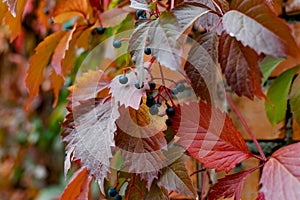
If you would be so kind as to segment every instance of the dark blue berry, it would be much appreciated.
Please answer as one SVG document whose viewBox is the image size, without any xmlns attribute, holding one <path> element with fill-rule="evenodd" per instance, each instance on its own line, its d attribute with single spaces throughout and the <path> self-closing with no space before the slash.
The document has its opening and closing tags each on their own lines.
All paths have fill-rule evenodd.
<svg viewBox="0 0 300 200">
<path fill-rule="evenodd" d="M 122 44 L 120 40 L 115 40 L 113 43 L 113 47 L 116 48 L 120 48 Z"/>
<path fill-rule="evenodd" d="M 154 90 L 156 87 L 156 83 L 154 82 L 150 82 L 149 84 L 150 90 Z"/>
<path fill-rule="evenodd" d="M 101 35 L 102 34 L 104 34 L 105 30 L 105 28 L 101 27 L 97 27 L 96 30 L 97 33 Z"/>
<path fill-rule="evenodd" d="M 121 197 L 118 193 L 114 198 L 114 200 L 122 200 L 122 195 Z"/>
<path fill-rule="evenodd" d="M 135 87 L 138 89 L 140 89 L 144 87 L 144 83 L 142 83 L 141 87 L 140 84 L 138 80 L 135 82 Z"/>
<path fill-rule="evenodd" d="M 157 115 L 159 111 L 158 107 L 155 103 L 155 105 L 152 105 L 149 110 L 150 114 L 153 115 Z"/>
<path fill-rule="evenodd" d="M 150 55 L 151 53 L 151 49 L 152 48 L 149 47 L 145 48 L 144 52 L 146 55 Z"/>
<path fill-rule="evenodd" d="M 149 108 L 150 107 L 155 104 L 155 101 L 153 96 L 150 95 L 147 97 L 146 104 Z"/>
<path fill-rule="evenodd" d="M 173 88 L 171 91 L 173 95 L 177 95 L 178 93 L 178 92 L 177 88 Z"/>
<path fill-rule="evenodd" d="M 43 11 L 45 15 L 48 15 L 50 12 L 49 8 L 45 8 Z"/>
<path fill-rule="evenodd" d="M 172 119 L 168 118 L 165 122 L 167 126 L 172 126 Z"/>
<path fill-rule="evenodd" d="M 126 84 L 128 82 L 128 78 L 125 76 L 123 75 L 119 77 L 119 82 L 122 84 Z"/>
<path fill-rule="evenodd" d="M 108 191 L 109 198 L 110 197 L 116 197 L 114 196 L 118 195 L 118 193 L 115 188 L 110 188 Z"/>
<path fill-rule="evenodd" d="M 176 88 L 178 91 L 179 92 L 183 92 L 185 89 L 185 87 L 183 83 L 178 83 L 176 87 Z"/>
<path fill-rule="evenodd" d="M 166 114 L 170 117 L 174 116 L 175 115 L 175 111 L 174 108 L 170 107 L 166 109 Z"/>
<path fill-rule="evenodd" d="M 142 10 L 137 10 L 136 12 L 136 16 L 139 17 L 145 15 L 145 12 Z"/>
</svg>

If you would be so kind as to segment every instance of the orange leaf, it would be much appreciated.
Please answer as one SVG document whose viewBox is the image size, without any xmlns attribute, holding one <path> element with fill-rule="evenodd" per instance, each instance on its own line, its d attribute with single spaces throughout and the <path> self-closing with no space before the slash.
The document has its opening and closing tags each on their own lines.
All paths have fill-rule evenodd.
<svg viewBox="0 0 300 200">
<path fill-rule="evenodd" d="M 84 193 L 88 193 L 89 187 L 87 187 L 87 185 L 89 186 L 89 181 L 90 183 L 91 179 L 88 175 L 88 172 L 86 168 L 85 168 L 78 170 L 72 177 L 69 183 L 65 189 L 60 199 L 61 200 L 65 200 L 76 199 L 81 195 Z"/>
<path fill-rule="evenodd" d="M 66 52 L 69 48 L 70 40 L 71 42 L 73 34 L 76 29 L 76 26 L 74 26 L 72 30 L 67 32 L 62 38 L 59 42 L 54 52 L 52 57 L 51 66 L 57 75 L 63 76 L 62 71 L 62 60 L 65 58 Z"/>
<path fill-rule="evenodd" d="M 43 80 L 44 72 L 45 67 L 46 67 L 53 52 L 59 42 L 61 38 L 65 33 L 63 30 L 62 32 L 58 32 L 51 35 L 46 38 L 37 46 L 35 50 L 35 54 L 31 57 L 29 65 L 29 68 L 26 79 L 26 84 L 29 91 L 29 96 L 26 103 L 30 103 L 33 99 L 39 92 L 39 87 Z M 26 108 L 29 108 L 28 104 Z"/>
<path fill-rule="evenodd" d="M 26 2 L 25 0 L 20 0 L 15 3 L 17 4 L 8 2 L 10 11 L 7 11 L 7 7 L 2 3 L 1 7 L 0 11 L 1 9 L 0 19 L 3 18 L 5 23 L 9 28 L 11 32 L 11 35 L 10 40 L 12 41 L 18 36 L 21 31 L 22 27 L 21 25 L 22 21 L 22 17 L 24 9 Z M 6 8 L 4 12 L 2 12 L 4 8 Z"/>
<path fill-rule="evenodd" d="M 54 14 L 54 22 L 57 23 L 61 23 L 66 21 L 72 18 L 73 17 L 78 16 L 78 15 L 84 18 L 87 16 L 88 10 L 88 6 L 87 1 L 83 0 L 68 0 L 58 6 Z"/>
</svg>

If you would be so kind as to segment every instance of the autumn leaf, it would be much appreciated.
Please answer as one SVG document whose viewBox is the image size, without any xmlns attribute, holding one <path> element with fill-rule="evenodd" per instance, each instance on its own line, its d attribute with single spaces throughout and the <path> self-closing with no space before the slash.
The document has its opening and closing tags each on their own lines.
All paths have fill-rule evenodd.
<svg viewBox="0 0 300 200">
<path fill-rule="evenodd" d="M 248 46 L 255 50 L 259 54 L 263 53 L 269 55 L 276 57 L 285 57 L 288 55 L 297 55 L 298 51 L 299 51 L 295 42 L 292 36 L 289 28 L 282 19 L 278 18 L 270 9 L 263 0 L 254 0 L 250 1 L 236 0 L 232 0 L 230 6 L 231 10 L 225 13 L 223 17 L 222 22 L 223 26 L 227 33 L 234 37 L 239 41 L 241 41 L 244 46 Z"/>
<path fill-rule="evenodd" d="M 299 75 L 294 81 L 289 96 L 291 108 L 291 110 L 293 114 L 293 118 L 300 124 L 300 80 Z"/>
<path fill-rule="evenodd" d="M 181 56 L 180 41 L 178 40 L 179 32 L 179 25 L 176 18 L 173 13 L 167 12 L 163 12 L 158 19 L 152 22 L 149 30 L 149 34 L 150 38 L 149 47 L 151 48 L 152 56 L 154 56 L 159 63 L 172 70 L 182 72 L 181 63 L 181 59 L 180 54 Z"/>
<path fill-rule="evenodd" d="M 183 32 L 187 29 L 198 19 L 206 14 L 208 14 L 210 10 L 210 8 L 203 4 L 199 3 L 186 3 L 182 5 L 172 10 L 172 11 L 177 19 L 182 32 Z"/>
<path fill-rule="evenodd" d="M 13 17 L 16 17 L 17 13 L 17 9 L 16 11 L 17 8 L 16 8 L 18 0 L 2 0 L 2 2 L 6 2 L 7 3 L 8 9 L 11 13 Z M 23 0 L 19 0 L 19 2 L 21 1 Z"/>
<path fill-rule="evenodd" d="M 226 77 L 227 83 L 231 87 L 234 92 L 240 96 L 245 96 L 251 99 L 255 96 L 260 97 L 266 97 L 262 91 L 261 86 L 261 82 L 262 74 L 259 67 L 259 57 L 253 49 L 244 46 L 234 38 L 223 32 L 220 39 L 219 44 L 219 60 L 222 70 Z"/>
<path fill-rule="evenodd" d="M 147 2 L 147 0 L 131 0 L 130 3 L 130 7 L 134 8 L 135 9 L 139 9 L 149 11 L 151 11 L 148 6 L 149 6 Z"/>
<path fill-rule="evenodd" d="M 282 8 L 283 0 L 266 0 L 267 5 L 268 5 L 273 12 L 278 16 L 278 15 L 282 14 Z"/>
<path fill-rule="evenodd" d="M 115 138 L 115 143 L 118 148 L 121 152 L 123 160 L 122 170 L 127 171 L 131 173 L 136 173 L 140 174 L 145 173 L 151 173 L 142 175 L 143 178 L 147 178 L 148 186 L 151 185 L 152 181 L 157 177 L 158 173 L 165 165 L 165 157 L 161 150 L 166 148 L 167 144 L 162 131 L 165 129 L 164 121 L 158 116 L 154 116 L 150 115 L 148 107 L 144 104 L 142 104 L 138 111 L 130 108 L 127 109 L 123 106 L 119 108 L 120 118 L 116 122 L 118 127 L 117 134 Z"/>
<path fill-rule="evenodd" d="M 23 0 L 5 0 L 1 2 L 1 9 L 2 13 L 0 15 L 0 20 L 9 27 L 11 33 L 10 38 L 10 40 L 11 42 L 16 39 L 17 36 L 21 33 L 22 29 L 22 22 L 24 9 L 27 1 Z M 4 3 L 6 2 L 7 3 L 9 11 L 5 10 L 8 8 L 6 7 L 4 7 Z"/>
<path fill-rule="evenodd" d="M 196 196 L 196 191 L 189 176 L 186 168 L 182 158 L 177 159 L 177 160 L 170 164 L 161 171 L 163 171 L 158 181 L 158 186 L 166 188 L 169 192 L 174 191 L 180 194 L 190 197 L 195 198 Z"/>
<path fill-rule="evenodd" d="M 146 193 L 146 194 L 144 198 L 146 200 L 168 200 L 169 198 L 168 199 L 168 194 L 166 190 L 162 188 L 158 187 L 158 185 L 156 184 L 152 184 L 150 191 Z"/>
<path fill-rule="evenodd" d="M 58 32 L 53 34 L 52 34 L 44 39 L 35 49 L 35 54 L 30 58 L 29 67 L 27 74 L 26 81 L 26 85 L 29 91 L 29 96 L 27 99 L 27 106 L 39 92 L 39 87 L 43 80 L 44 76 L 44 72 L 45 68 L 47 65 L 54 50 L 59 42 L 61 38 L 66 33 L 64 32 Z"/>
<path fill-rule="evenodd" d="M 294 144 L 283 147 L 273 153 L 271 157 L 264 166 L 260 182 L 262 186 L 260 190 L 264 195 L 266 199 L 276 199 L 285 200 L 298 199 L 300 195 L 300 161 L 299 157 L 300 151 L 300 142 Z"/>
<path fill-rule="evenodd" d="M 216 81 L 217 67 L 216 65 L 218 58 L 217 59 L 218 54 L 217 47 L 218 43 L 218 39 L 217 34 L 213 32 L 208 33 L 204 34 L 197 38 L 190 51 L 184 68 L 187 75 L 191 81 L 192 87 L 196 95 L 200 97 L 203 100 L 210 102 L 213 94 L 212 92 L 216 91 Z"/>
<path fill-rule="evenodd" d="M 60 4 L 59 5 L 56 9 L 54 13 L 54 19 L 53 19 L 55 23 L 62 23 L 67 21 L 76 16 L 79 16 L 85 19 L 87 17 L 88 11 L 88 1 L 84 0 L 67 0 Z"/>
<path fill-rule="evenodd" d="M 218 182 L 214 185 L 213 186 L 209 194 L 208 199 L 209 200 L 213 200 L 223 198 L 229 198 L 234 197 L 234 200 L 240 200 L 242 195 L 243 188 L 245 181 L 249 174 L 250 174 L 258 168 L 258 167 L 251 169 L 233 174 L 225 176 L 224 178 L 218 180 Z"/>
<path fill-rule="evenodd" d="M 300 67 L 295 67 L 284 72 L 274 80 L 271 84 L 267 92 L 267 97 L 269 101 L 265 102 L 266 113 L 268 118 L 272 125 L 278 124 L 279 122 L 283 121 L 286 115 L 287 105 L 288 95 L 292 81 L 293 78 L 295 74 L 300 68 Z"/>
<path fill-rule="evenodd" d="M 123 8 L 113 8 L 115 9 L 111 9 L 100 14 L 101 24 L 102 22 L 102 27 L 106 27 L 105 28 L 109 27 L 113 27 L 119 24 L 126 18 L 130 11 L 129 9 Z"/>
<path fill-rule="evenodd" d="M 92 177 L 88 175 L 88 172 L 86 168 L 81 168 L 74 174 L 69 182 L 62 195 L 60 198 L 62 200 L 79 199 L 79 197 L 81 197 L 87 199 L 88 197 L 90 186 L 91 181 Z"/>
<path fill-rule="evenodd" d="M 102 70 L 97 70 L 95 71 L 89 70 L 76 79 L 76 80 L 75 84 L 68 89 L 72 92 L 71 93 L 68 98 L 72 106 L 76 106 L 80 104 L 80 101 L 88 100 L 89 99 L 96 98 L 98 93 L 103 90 L 109 87 L 110 81 L 109 79 Z"/>
<path fill-rule="evenodd" d="M 109 86 L 110 88 L 110 92 L 114 98 L 116 102 L 119 102 L 121 106 L 125 105 L 126 109 L 128 107 L 134 108 L 133 109 L 137 110 L 139 109 L 141 100 L 143 96 L 146 96 L 146 89 L 149 89 L 148 83 L 145 78 L 143 81 L 144 87 L 139 89 L 138 90 L 135 86 L 136 81 L 138 80 L 134 72 L 131 72 L 125 76 L 128 78 L 128 82 L 125 84 L 121 84 L 119 81 L 119 77 L 123 75 L 116 76 L 112 81 Z"/>
<path fill-rule="evenodd" d="M 223 170 L 227 172 L 234 168 L 240 162 L 252 156 L 248 149 L 244 140 L 238 131 L 234 126 L 232 121 L 226 114 L 206 103 L 193 101 L 188 104 L 183 104 L 175 108 L 176 115 L 172 118 L 173 124 L 172 128 L 176 131 L 176 136 L 179 137 L 178 144 L 186 148 L 189 155 L 205 165 L 203 167 L 210 168 L 214 168 L 218 171 Z"/>
<path fill-rule="evenodd" d="M 115 122 L 119 116 L 118 107 L 113 100 L 97 99 L 90 99 L 86 101 L 82 101 L 80 105 L 69 109 L 70 113 L 67 115 L 65 120 L 62 124 L 63 131 L 62 134 L 63 142 L 66 142 L 67 146 L 66 147 L 67 151 L 74 149 L 73 152 L 73 160 L 80 159 L 82 167 L 87 167 L 88 171 L 94 176 L 100 187 L 102 192 L 104 193 L 103 184 L 104 178 L 106 177 L 109 170 L 110 163 L 110 159 L 112 156 L 111 147 L 115 147 L 114 140 L 114 133 L 117 128 Z"/>
<path fill-rule="evenodd" d="M 65 57 L 66 52 L 69 48 L 70 41 L 72 40 L 73 35 L 74 31 L 75 33 L 76 27 L 75 25 L 71 31 L 67 31 L 63 37 L 61 39 L 57 45 L 54 52 L 52 58 L 51 63 L 50 65 L 57 75 L 59 75 L 63 77 L 63 75 L 61 63 L 62 61 Z"/>
</svg>

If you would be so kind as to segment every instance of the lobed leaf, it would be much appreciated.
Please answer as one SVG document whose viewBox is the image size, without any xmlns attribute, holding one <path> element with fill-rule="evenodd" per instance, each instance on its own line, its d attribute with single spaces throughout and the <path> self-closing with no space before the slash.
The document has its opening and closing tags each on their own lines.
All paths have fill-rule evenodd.
<svg viewBox="0 0 300 200">
<path fill-rule="evenodd" d="M 243 187 L 246 179 L 251 173 L 257 169 L 258 168 L 254 168 L 248 170 L 229 175 L 227 175 L 223 178 L 218 180 L 218 182 L 214 185 L 213 186 L 209 194 L 208 199 L 208 200 L 212 200 L 224 198 L 230 198 L 234 197 L 234 200 L 240 200 L 242 195 Z"/>
<path fill-rule="evenodd" d="M 27 104 L 31 102 L 35 96 L 39 93 L 39 87 L 41 84 L 43 80 L 44 76 L 44 71 L 49 61 L 52 54 L 55 49 L 61 38 L 66 33 L 64 32 L 59 32 L 52 34 L 44 39 L 35 49 L 35 54 L 30 58 L 29 67 L 27 74 L 26 81 L 26 85 L 29 91 L 29 96 L 27 99 Z"/>
<path fill-rule="evenodd" d="M 293 118 L 300 124 L 300 80 L 299 75 L 294 81 L 292 87 L 291 86 L 291 91 L 289 96 L 290 102 L 291 110 L 293 114 Z"/>
<path fill-rule="evenodd" d="M 87 199 L 88 197 L 90 187 L 91 179 L 92 177 L 88 175 L 88 172 L 86 168 L 81 168 L 74 174 L 65 189 L 61 197 L 60 196 L 60 200 L 79 199 L 79 197 Z"/>
<path fill-rule="evenodd" d="M 128 14 L 129 14 L 129 10 L 127 9 L 128 10 L 121 8 L 113 8 L 115 9 L 111 9 L 100 14 L 100 18 L 101 20 L 102 26 L 106 28 L 109 27 L 113 27 L 118 25 L 123 21 L 124 21 Z"/>
<path fill-rule="evenodd" d="M 148 6 L 150 5 L 147 3 L 147 0 L 130 0 L 130 7 L 134 8 L 135 9 L 139 9 L 149 11 L 151 11 Z"/>
<path fill-rule="evenodd" d="M 156 184 L 152 184 L 150 191 L 146 193 L 146 194 L 144 198 L 146 200 L 168 200 L 169 198 L 168 199 L 168 194 L 166 190 L 162 188 L 158 187 L 158 185 Z"/>
<path fill-rule="evenodd" d="M 190 177 L 186 169 L 183 159 L 180 158 L 175 161 L 163 169 L 163 171 L 158 181 L 158 186 L 166 188 L 169 192 L 174 191 L 180 194 L 190 197 L 195 198 L 196 196 L 196 191 L 193 185 Z"/>
<path fill-rule="evenodd" d="M 300 195 L 300 161 L 299 157 L 300 149 L 300 142 L 294 144 L 283 147 L 273 153 L 271 157 L 264 166 L 260 182 L 262 186 L 260 190 L 264 195 L 266 199 L 277 199 L 284 200 L 297 199 Z"/>
<path fill-rule="evenodd" d="M 179 139 L 177 143 L 185 148 L 190 156 L 196 159 L 200 162 L 203 163 L 205 168 L 214 168 L 218 171 L 223 170 L 227 172 L 234 168 L 240 162 L 252 156 L 248 149 L 244 140 L 238 131 L 234 126 L 231 120 L 226 113 L 221 112 L 220 110 L 200 101 L 201 102 L 191 102 L 188 104 L 183 104 L 175 108 L 176 115 L 172 118 L 173 124 L 172 128 L 177 132 L 176 135 Z"/>
<path fill-rule="evenodd" d="M 284 59 L 280 58 L 276 59 L 270 56 L 266 56 L 268 57 L 265 57 L 263 61 L 260 64 L 260 68 L 262 72 L 263 76 L 262 83 L 266 83 L 265 82 L 268 78 L 272 72 L 283 60 Z"/>
<path fill-rule="evenodd" d="M 233 0 L 230 5 L 231 10 L 225 13 L 222 20 L 223 26 L 227 33 L 234 37 L 238 40 L 241 41 L 244 46 L 248 46 L 252 48 L 259 54 L 263 53 L 275 57 L 285 57 L 288 55 L 297 55 L 299 50 L 292 36 L 289 28 L 282 19 L 278 18 L 270 9 L 266 4 L 264 0 L 255 0 L 249 1 L 237 0 Z"/>
<path fill-rule="evenodd" d="M 80 102 L 81 104 L 72 108 L 69 108 L 70 112 L 66 117 L 65 121 L 62 124 L 63 131 L 62 134 L 62 140 L 67 143 L 66 151 L 73 150 L 73 160 L 80 160 L 82 167 L 86 167 L 91 175 L 93 175 L 99 185 L 102 192 L 104 193 L 103 184 L 104 178 L 106 177 L 109 170 L 110 163 L 110 159 L 112 156 L 111 147 L 115 147 L 114 140 L 114 133 L 117 128 L 115 121 L 119 118 L 119 114 L 116 103 L 112 100 L 98 99 L 88 99 L 90 100 Z"/>
<path fill-rule="evenodd" d="M 56 9 L 54 13 L 54 22 L 57 23 L 62 23 L 67 21 L 76 16 L 80 16 L 83 18 L 85 18 L 87 16 L 88 12 L 88 1 L 84 0 L 67 0 L 60 4 L 59 5 Z"/>
<path fill-rule="evenodd" d="M 244 46 L 234 38 L 223 32 L 220 38 L 219 43 L 219 60 L 221 67 L 223 73 L 224 73 L 227 83 L 231 87 L 234 92 L 240 96 L 245 96 L 251 99 L 255 96 L 260 97 L 266 97 L 262 91 L 261 86 L 261 82 L 262 74 L 259 67 L 259 57 L 253 49 Z"/>
<path fill-rule="evenodd" d="M 216 79 L 217 67 L 216 65 L 218 58 L 217 50 L 218 40 L 217 34 L 214 32 L 209 32 L 204 34 L 197 38 L 195 43 L 193 44 L 188 56 L 184 69 L 187 75 L 191 81 L 191 85 L 196 95 L 200 97 L 203 100 L 210 102 L 212 97 L 211 98 L 212 92 L 216 91 Z"/>
<path fill-rule="evenodd" d="M 293 78 L 296 72 L 298 71 L 300 67 L 295 67 L 284 72 L 275 79 L 271 84 L 267 92 L 267 97 L 269 101 L 265 102 L 266 113 L 268 118 L 272 125 L 273 125 L 277 124 L 283 120 L 284 120 L 286 113 L 288 96 Z"/>
</svg>

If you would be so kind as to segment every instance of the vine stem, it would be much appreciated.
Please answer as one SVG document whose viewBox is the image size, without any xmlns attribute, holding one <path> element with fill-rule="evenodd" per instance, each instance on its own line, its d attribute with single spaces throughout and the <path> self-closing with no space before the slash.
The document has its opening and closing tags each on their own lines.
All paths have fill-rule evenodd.
<svg viewBox="0 0 300 200">
<path fill-rule="evenodd" d="M 252 131 L 251 131 L 244 118 L 238 109 L 235 105 L 232 100 L 227 94 L 224 87 L 221 87 L 222 90 L 224 94 L 227 101 L 233 110 L 234 110 L 242 124 L 249 135 L 253 141 L 259 152 L 261 156 L 263 161 L 266 161 L 266 159 L 265 155 L 262 150 L 260 145 L 259 144 Z"/>
<path fill-rule="evenodd" d="M 171 5 L 170 9 L 171 11 L 174 7 L 174 5 L 175 3 L 174 4 L 175 1 L 176 0 L 171 0 Z"/>
<path fill-rule="evenodd" d="M 201 194 L 200 199 L 203 200 L 204 198 L 205 188 L 205 184 L 207 176 L 206 172 L 205 174 L 204 172 L 202 182 Z"/>
</svg>

